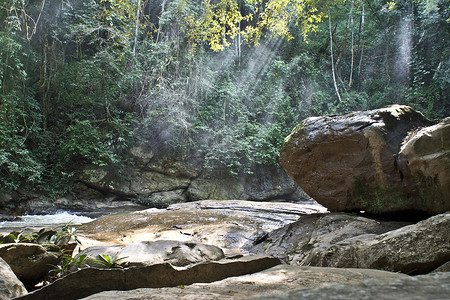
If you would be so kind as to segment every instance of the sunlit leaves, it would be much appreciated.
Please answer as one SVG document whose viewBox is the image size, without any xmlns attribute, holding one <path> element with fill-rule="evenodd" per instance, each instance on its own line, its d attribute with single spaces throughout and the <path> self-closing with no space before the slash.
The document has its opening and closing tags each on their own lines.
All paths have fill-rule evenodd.
<svg viewBox="0 0 450 300">
<path fill-rule="evenodd" d="M 305 0 L 271 0 L 267 1 L 257 0 L 221 0 L 215 3 L 208 0 L 201 1 L 200 7 L 189 0 L 177 0 L 175 4 L 175 14 L 179 17 L 177 21 L 194 49 L 200 42 L 207 42 L 212 50 L 219 51 L 230 45 L 230 43 L 236 36 L 241 35 L 242 39 L 249 44 L 258 44 L 261 38 L 266 37 L 280 36 L 289 40 L 292 36 L 291 32 L 292 26 L 300 26 L 305 41 L 309 33 L 316 30 L 317 26 L 324 16 L 324 12 L 319 10 L 315 5 L 319 1 Z"/>
</svg>

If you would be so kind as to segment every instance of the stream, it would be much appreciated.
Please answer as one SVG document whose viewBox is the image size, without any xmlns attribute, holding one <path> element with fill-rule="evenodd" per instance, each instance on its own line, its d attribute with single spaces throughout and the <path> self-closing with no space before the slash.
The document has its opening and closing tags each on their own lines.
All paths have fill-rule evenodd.
<svg viewBox="0 0 450 300">
<path fill-rule="evenodd" d="M 5 234 L 9 233 L 13 231 L 19 231 L 19 232 L 35 228 L 54 228 L 67 225 L 78 225 L 89 222 L 90 222 L 96 219 L 82 214 L 64 211 L 53 214 L 43 215 L 26 215 L 19 217 L 15 220 L 11 221 L 4 221 L 0 222 L 0 234 Z"/>
<path fill-rule="evenodd" d="M 25 232 L 38 230 L 42 228 L 55 228 L 74 225 L 79 225 L 93 221 L 98 218 L 107 215 L 130 212 L 143 209 L 143 207 L 127 207 L 103 209 L 93 212 L 81 212 L 61 210 L 47 214 L 42 214 L 24 215 L 4 221 L 0 221 L 0 233 L 2 235 L 11 233 L 12 231 Z"/>
</svg>

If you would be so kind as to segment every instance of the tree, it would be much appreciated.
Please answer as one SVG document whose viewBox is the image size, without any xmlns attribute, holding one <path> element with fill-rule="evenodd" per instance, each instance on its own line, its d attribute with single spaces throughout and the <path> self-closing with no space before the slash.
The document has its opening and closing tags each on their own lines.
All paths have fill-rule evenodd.
<svg viewBox="0 0 450 300">
<path fill-rule="evenodd" d="M 202 1 L 199 7 L 195 2 L 187 0 L 178 0 L 173 3 L 175 14 L 179 17 L 177 20 L 190 43 L 194 48 L 202 42 L 206 42 L 212 50 L 219 51 L 230 45 L 230 41 L 237 36 L 241 37 L 249 44 L 258 44 L 263 37 L 280 36 L 288 40 L 292 38 L 291 29 L 292 25 L 300 27 L 304 41 L 310 32 L 314 32 L 325 15 L 326 7 L 340 1 L 298 0 L 289 1 L 285 0 L 271 0 L 267 1 L 259 0 L 221 0 L 215 3 L 208 0 Z"/>
</svg>

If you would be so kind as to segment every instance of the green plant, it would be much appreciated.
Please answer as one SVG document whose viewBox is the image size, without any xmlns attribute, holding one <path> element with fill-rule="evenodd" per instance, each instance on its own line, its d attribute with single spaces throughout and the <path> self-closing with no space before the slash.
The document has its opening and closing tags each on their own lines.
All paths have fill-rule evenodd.
<svg viewBox="0 0 450 300">
<path fill-rule="evenodd" d="M 96 262 L 102 265 L 107 268 L 119 268 L 123 267 L 118 263 L 126 259 L 128 257 L 118 257 L 118 253 L 116 253 L 116 254 L 112 256 L 105 254 L 101 254 L 99 255 L 100 259 L 94 260 Z"/>
<path fill-rule="evenodd" d="M 49 243 L 51 243 L 57 245 L 64 244 L 68 244 L 73 239 L 74 242 L 80 245 L 82 244 L 79 240 L 75 234 L 76 233 L 76 229 L 75 227 L 71 227 L 65 226 L 62 232 L 59 233 L 54 235 L 50 238 Z"/>
<path fill-rule="evenodd" d="M 37 234 L 36 233 L 28 234 L 24 235 L 23 232 L 21 232 L 17 234 L 17 236 L 12 233 L 11 232 L 8 236 L 12 238 L 15 244 L 16 243 L 29 242 L 34 240 L 37 236 Z"/>
</svg>

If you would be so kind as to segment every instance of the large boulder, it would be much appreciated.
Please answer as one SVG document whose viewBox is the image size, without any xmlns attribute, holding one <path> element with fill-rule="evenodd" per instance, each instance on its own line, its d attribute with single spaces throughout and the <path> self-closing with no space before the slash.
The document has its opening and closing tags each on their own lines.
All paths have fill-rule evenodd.
<svg viewBox="0 0 450 300">
<path fill-rule="evenodd" d="M 249 251 L 253 253 L 271 255 L 281 259 L 286 263 L 290 264 L 299 265 L 305 264 L 305 260 L 310 254 L 327 248 L 337 243 L 350 238 L 358 236 L 377 235 L 396 229 L 409 224 L 409 223 L 394 221 L 380 221 L 349 213 L 332 213 L 328 214 L 315 214 L 303 216 L 299 220 L 272 231 L 265 236 L 265 239 L 256 244 L 249 247 Z"/>
<path fill-rule="evenodd" d="M 9 244 L 4 244 L 0 245 L 0 257 L 8 264 L 19 279 L 23 282 L 32 285 L 36 284 L 43 280 L 47 275 L 60 261 L 63 255 L 63 253 L 58 246 L 49 244 L 45 245 L 41 245 L 29 243 L 11 243 Z"/>
<path fill-rule="evenodd" d="M 183 242 L 167 240 L 157 240 L 159 241 L 145 242 L 144 241 L 131 243 L 127 245 L 103 246 L 96 246 L 90 247 L 80 252 L 76 257 L 77 258 L 83 255 L 87 255 L 87 263 L 91 266 L 96 266 L 101 267 L 101 264 L 92 261 L 101 259 L 100 255 L 106 255 L 120 259 L 120 264 L 128 266 L 140 266 L 151 265 L 161 263 L 169 263 L 175 266 L 181 266 L 208 261 L 214 261 L 222 259 L 226 256 L 220 248 L 215 246 L 192 242 Z"/>
<path fill-rule="evenodd" d="M 365 211 L 378 214 L 394 213 L 413 211 L 432 214 L 443 213 L 450 208 L 450 197 L 445 196 L 445 189 L 450 185 L 441 181 L 437 184 L 430 186 L 426 193 L 431 193 L 444 196 L 440 200 L 424 201 L 409 189 L 405 181 L 409 169 L 405 170 L 399 160 L 399 155 L 403 141 L 408 134 L 418 128 L 433 124 L 421 114 L 406 106 L 395 105 L 387 108 L 335 116 L 314 117 L 304 120 L 287 138 L 280 154 L 280 162 L 287 173 L 307 194 L 332 211 Z M 444 140 L 441 144 L 435 143 L 439 148 L 431 151 L 444 152 L 442 160 L 446 165 L 431 173 L 424 172 L 424 178 L 414 177 L 423 180 L 435 179 L 438 181 L 448 177 L 448 144 Z M 449 134 L 443 133 L 440 137 L 446 140 Z M 436 171 L 446 175 L 435 177 Z M 412 167 L 418 170 L 422 167 Z"/>
<path fill-rule="evenodd" d="M 358 236 L 354 238 L 346 239 L 331 246 L 326 248 L 316 249 L 309 254 L 302 263 L 306 265 L 333 267 L 378 269 L 397 272 L 402 272 L 408 274 L 422 274 L 429 273 L 450 260 L 450 236 L 448 231 L 450 227 L 450 212 L 432 217 L 416 224 L 403 227 L 380 235 Z"/>
<path fill-rule="evenodd" d="M 23 295 L 27 293 L 27 291 L 24 286 L 22 282 L 18 280 L 18 279 L 10 267 L 4 260 L 0 258 L 0 300 L 6 299 L 5 300 Z"/>
<path fill-rule="evenodd" d="M 403 173 L 403 182 L 415 199 L 419 199 L 418 204 L 423 210 L 434 212 L 443 212 L 450 209 L 450 123 L 450 116 L 438 124 L 424 128 L 411 134 L 405 141 L 402 146 L 399 155 L 399 166 Z"/>
</svg>

